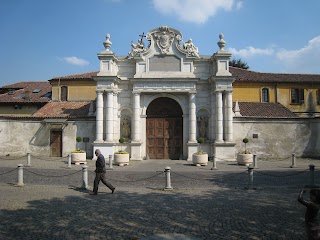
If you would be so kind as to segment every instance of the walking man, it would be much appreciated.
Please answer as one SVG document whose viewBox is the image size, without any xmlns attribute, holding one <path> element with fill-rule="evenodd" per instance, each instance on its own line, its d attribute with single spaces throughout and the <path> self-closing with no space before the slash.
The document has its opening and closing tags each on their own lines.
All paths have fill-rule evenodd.
<svg viewBox="0 0 320 240">
<path fill-rule="evenodd" d="M 108 181 L 107 183 L 106 174 L 105 159 L 100 150 L 98 149 L 95 150 L 95 155 L 97 156 L 96 167 L 95 173 L 96 173 L 95 179 L 94 182 L 93 192 L 89 193 L 92 195 L 97 195 L 98 191 L 98 186 L 101 179 L 102 183 L 106 185 L 112 192 L 112 194 L 114 193 L 115 189 Z"/>
</svg>

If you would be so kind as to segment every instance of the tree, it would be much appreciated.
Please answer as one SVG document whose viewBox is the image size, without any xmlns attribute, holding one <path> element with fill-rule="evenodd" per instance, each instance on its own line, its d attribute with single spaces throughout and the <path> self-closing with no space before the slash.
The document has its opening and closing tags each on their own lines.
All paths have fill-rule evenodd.
<svg viewBox="0 0 320 240">
<path fill-rule="evenodd" d="M 249 65 L 245 62 L 240 59 L 231 59 L 229 62 L 229 66 L 240 68 L 245 69 L 249 69 Z"/>
</svg>

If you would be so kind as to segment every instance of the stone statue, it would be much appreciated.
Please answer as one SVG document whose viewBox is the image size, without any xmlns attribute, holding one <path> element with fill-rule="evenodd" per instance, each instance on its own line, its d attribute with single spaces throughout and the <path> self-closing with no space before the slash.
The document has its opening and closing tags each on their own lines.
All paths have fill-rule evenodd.
<svg viewBox="0 0 320 240">
<path fill-rule="evenodd" d="M 198 50 L 197 46 L 196 48 L 192 41 L 192 39 L 189 39 L 188 41 L 183 44 L 183 49 L 186 50 L 187 53 L 191 56 L 195 56 L 199 57 Z"/>
<path fill-rule="evenodd" d="M 127 117 L 125 117 L 122 122 L 121 124 L 122 128 L 122 136 L 127 139 L 131 138 L 130 137 L 131 130 L 130 128 L 130 124 Z"/>
<path fill-rule="evenodd" d="M 143 44 L 143 39 L 141 39 L 143 38 L 139 39 L 137 44 L 136 44 L 132 42 L 131 43 L 131 48 L 132 46 L 131 52 L 128 53 L 129 57 L 133 57 L 138 55 L 145 50 L 144 43 Z"/>
<path fill-rule="evenodd" d="M 207 129 L 208 121 L 207 117 L 203 116 L 200 116 L 199 119 L 199 137 L 204 138 L 206 138 Z"/>
</svg>

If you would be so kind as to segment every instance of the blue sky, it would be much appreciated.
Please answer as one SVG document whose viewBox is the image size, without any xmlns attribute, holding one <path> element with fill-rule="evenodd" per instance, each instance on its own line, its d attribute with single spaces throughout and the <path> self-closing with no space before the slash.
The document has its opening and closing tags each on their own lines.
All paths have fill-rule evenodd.
<svg viewBox="0 0 320 240">
<path fill-rule="evenodd" d="M 199 50 L 200 55 L 211 55 L 218 50 L 217 44 L 219 33 L 223 33 L 227 42 L 226 49 L 232 53 L 234 58 L 240 58 L 249 64 L 251 70 L 265 72 L 308 73 L 320 74 L 320 0 L 314 0 L 214 0 L 0 0 L 0 27 L 1 31 L 0 46 L 0 86 L 22 81 L 46 81 L 54 77 L 99 70 L 99 62 L 96 54 L 103 50 L 103 42 L 107 33 L 111 34 L 112 50 L 117 56 L 126 56 L 131 49 L 130 45 L 131 41 L 137 42 L 140 34 L 161 26 L 168 26 L 181 31 L 184 42 L 191 38 Z"/>
</svg>

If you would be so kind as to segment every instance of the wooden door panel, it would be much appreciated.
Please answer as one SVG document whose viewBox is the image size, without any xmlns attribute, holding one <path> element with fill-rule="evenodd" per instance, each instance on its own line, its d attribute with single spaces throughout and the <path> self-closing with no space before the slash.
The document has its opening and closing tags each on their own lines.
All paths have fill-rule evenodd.
<svg viewBox="0 0 320 240">
<path fill-rule="evenodd" d="M 50 140 L 51 152 L 51 156 L 56 157 L 61 157 L 62 155 L 62 131 L 51 131 Z"/>
<path fill-rule="evenodd" d="M 166 117 L 168 118 L 147 118 L 147 151 L 150 159 L 179 159 L 182 152 L 182 118 L 172 118 Z"/>
</svg>

